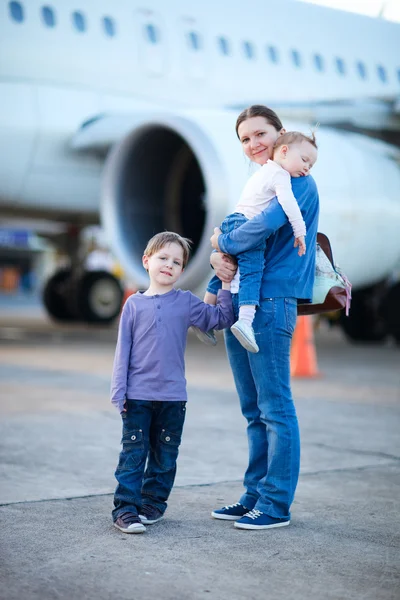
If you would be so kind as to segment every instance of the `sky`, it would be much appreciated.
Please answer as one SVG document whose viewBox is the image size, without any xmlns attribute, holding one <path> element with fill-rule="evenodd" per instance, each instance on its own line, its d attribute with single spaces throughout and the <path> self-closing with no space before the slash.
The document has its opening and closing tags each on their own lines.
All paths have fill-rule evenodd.
<svg viewBox="0 0 400 600">
<path fill-rule="evenodd" d="M 385 19 L 400 22 L 400 0 L 318 0 L 303 0 L 303 1 L 348 11 L 374 16 L 378 16 L 381 10 Z"/>
</svg>

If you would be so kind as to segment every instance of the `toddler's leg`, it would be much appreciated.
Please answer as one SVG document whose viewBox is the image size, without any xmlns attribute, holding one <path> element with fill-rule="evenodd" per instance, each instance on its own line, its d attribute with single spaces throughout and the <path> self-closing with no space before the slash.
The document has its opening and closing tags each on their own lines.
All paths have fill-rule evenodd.
<svg viewBox="0 0 400 600">
<path fill-rule="evenodd" d="M 256 308 L 259 303 L 260 291 L 264 260 L 264 245 L 261 246 L 251 251 L 245 252 L 238 256 L 239 269 L 240 273 L 239 290 L 239 319 L 231 328 L 232 332 L 244 348 L 250 352 L 257 353 L 259 350 L 252 325 L 255 315 Z"/>
<path fill-rule="evenodd" d="M 244 321 L 245 322 L 251 327 L 255 316 L 256 306 L 254 305 L 242 305 L 239 309 L 239 319 Z"/>
</svg>

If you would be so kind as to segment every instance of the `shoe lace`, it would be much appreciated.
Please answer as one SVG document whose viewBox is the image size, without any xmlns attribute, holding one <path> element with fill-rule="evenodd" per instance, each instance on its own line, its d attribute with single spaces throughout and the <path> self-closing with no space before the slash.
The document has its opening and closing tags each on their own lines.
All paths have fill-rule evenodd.
<svg viewBox="0 0 400 600">
<path fill-rule="evenodd" d="M 223 508 L 228 509 L 235 508 L 241 506 L 241 503 L 239 502 L 229 505 L 227 505 Z"/>
<path fill-rule="evenodd" d="M 262 512 L 257 509 L 253 509 L 244 516 L 250 518 L 254 520 L 263 514 Z"/>
</svg>

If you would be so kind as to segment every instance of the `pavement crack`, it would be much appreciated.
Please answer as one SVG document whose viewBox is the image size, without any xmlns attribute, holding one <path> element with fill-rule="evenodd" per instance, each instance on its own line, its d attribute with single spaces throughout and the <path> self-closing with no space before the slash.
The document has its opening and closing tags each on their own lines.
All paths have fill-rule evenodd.
<svg viewBox="0 0 400 600">
<path fill-rule="evenodd" d="M 47 502 L 59 502 L 76 500 L 90 498 L 95 498 L 113 496 L 114 492 L 110 491 L 111 492 L 105 492 L 88 494 L 72 496 L 47 498 L 6 502 L 0 503 L 0 508 L 10 506 L 26 504 L 35 504 Z M 356 472 L 365 471 L 375 469 L 380 469 L 389 466 L 393 466 L 393 464 L 389 462 L 377 465 L 375 464 L 344 468 L 330 469 L 322 469 L 317 471 L 307 472 L 303 472 L 300 477 L 304 478 L 337 473 Z M 204 483 L 198 483 L 173 486 L 176 488 L 184 489 L 193 488 L 203 488 L 221 485 L 225 485 L 235 483 L 242 483 L 242 479 L 236 479 L 232 480 L 216 481 Z"/>
<path fill-rule="evenodd" d="M 336 452 L 347 453 L 365 456 L 370 456 L 379 458 L 383 458 L 391 460 L 400 461 L 400 457 L 395 455 L 389 454 L 383 452 L 363 450 L 348 448 L 333 446 L 328 444 L 320 443 L 312 443 L 311 446 L 318 448 L 322 448 L 331 450 Z"/>
</svg>

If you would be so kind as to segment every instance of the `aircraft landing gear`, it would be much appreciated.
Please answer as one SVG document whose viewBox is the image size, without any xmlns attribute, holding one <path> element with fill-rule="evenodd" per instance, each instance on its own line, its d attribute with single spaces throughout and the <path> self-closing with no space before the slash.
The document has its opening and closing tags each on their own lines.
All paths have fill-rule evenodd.
<svg viewBox="0 0 400 600">
<path fill-rule="evenodd" d="M 90 271 L 84 273 L 79 282 L 78 287 L 78 312 L 82 319 L 87 322 L 104 324 L 112 322 L 118 315 L 121 309 L 123 297 L 123 290 L 119 280 L 107 271 Z"/>
<path fill-rule="evenodd" d="M 347 318 L 342 310 L 339 320 L 339 322 L 345 334 L 351 341 L 377 343 L 383 342 L 388 337 L 393 337 L 396 343 L 400 345 L 400 282 L 391 286 L 384 284 L 353 292 L 350 313 Z"/>
<path fill-rule="evenodd" d="M 386 324 L 388 332 L 394 337 L 396 343 L 400 345 L 400 281 L 390 288 L 383 300 L 380 310 L 380 312 Z"/>
<path fill-rule="evenodd" d="M 113 321 L 118 315 L 121 309 L 123 297 L 123 290 L 119 280 L 107 271 L 84 271 L 80 276 L 73 278 L 71 269 L 64 269 L 59 271 L 49 279 L 44 289 L 43 300 L 46 308 L 51 317 L 58 321 L 82 321 L 90 323 L 107 324 Z"/>
<path fill-rule="evenodd" d="M 352 299 L 349 317 L 345 316 L 344 311 L 341 312 L 339 322 L 345 334 L 351 341 L 358 342 L 362 342 L 379 343 L 384 341 L 388 333 L 386 324 L 379 311 L 380 297 L 373 287 L 363 290 L 359 290 L 352 293 Z"/>
<path fill-rule="evenodd" d="M 71 269 L 64 269 L 56 272 L 47 282 L 44 288 L 43 295 L 43 302 L 46 309 L 50 316 L 56 320 L 61 321 L 70 321 L 74 320 L 74 316 L 68 305 L 66 289 L 71 275 Z"/>
</svg>

